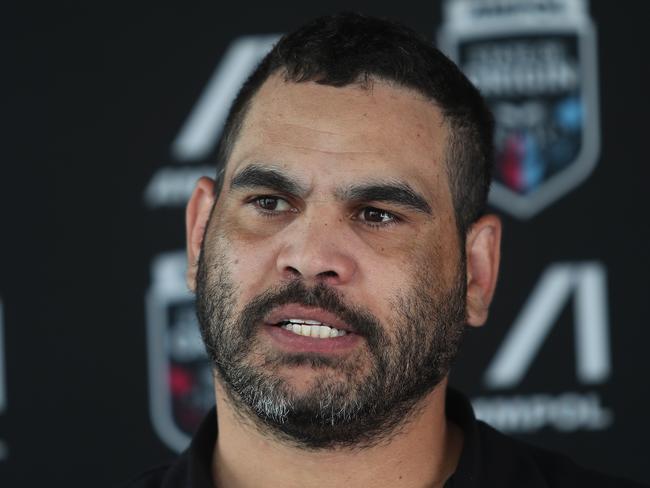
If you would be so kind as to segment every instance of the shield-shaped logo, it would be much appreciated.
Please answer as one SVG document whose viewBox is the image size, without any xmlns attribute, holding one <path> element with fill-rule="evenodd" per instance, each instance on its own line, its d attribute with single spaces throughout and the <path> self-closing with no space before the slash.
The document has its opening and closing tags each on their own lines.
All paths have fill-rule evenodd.
<svg viewBox="0 0 650 488">
<path fill-rule="evenodd" d="M 587 12 L 586 2 L 579 0 L 534 0 L 495 2 L 472 0 L 449 0 L 445 6 L 445 23 L 439 33 L 439 45 L 458 65 L 483 94 L 495 115 L 496 123 L 495 139 L 496 153 L 495 175 L 490 196 L 490 203 L 519 218 L 529 218 L 568 192 L 587 178 L 595 166 L 599 153 L 599 127 L 596 49 L 595 31 Z"/>
<path fill-rule="evenodd" d="M 195 314 L 194 296 L 189 292 L 185 283 L 186 256 L 183 251 L 164 253 L 154 258 L 152 265 L 152 283 L 146 297 L 146 311 L 149 364 L 150 410 L 153 425 L 160 438 L 172 449 L 179 452 L 186 447 L 204 415 L 214 403 L 214 392 L 211 370 L 200 334 Z"/>
</svg>

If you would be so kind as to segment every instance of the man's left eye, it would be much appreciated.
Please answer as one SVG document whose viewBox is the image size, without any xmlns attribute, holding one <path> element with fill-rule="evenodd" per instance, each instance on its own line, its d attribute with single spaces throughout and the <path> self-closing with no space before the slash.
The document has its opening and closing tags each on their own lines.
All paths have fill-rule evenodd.
<svg viewBox="0 0 650 488">
<path fill-rule="evenodd" d="M 393 222 L 397 219 L 395 215 L 390 212 L 376 208 L 372 207 L 366 207 L 359 212 L 357 218 L 363 221 L 374 224 L 384 224 Z"/>
<path fill-rule="evenodd" d="M 282 212 L 291 210 L 291 205 L 287 201 L 283 199 L 278 197 L 262 196 L 255 199 L 254 202 L 255 205 L 264 210 L 274 212 Z"/>
</svg>

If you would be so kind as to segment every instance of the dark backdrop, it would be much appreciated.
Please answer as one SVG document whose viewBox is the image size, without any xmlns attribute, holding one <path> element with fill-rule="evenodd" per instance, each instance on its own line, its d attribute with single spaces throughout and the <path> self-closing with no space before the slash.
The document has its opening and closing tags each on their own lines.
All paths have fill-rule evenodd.
<svg viewBox="0 0 650 488">
<path fill-rule="evenodd" d="M 85 2 L 11 8 L 2 18 L 4 156 L 0 168 L 1 227 L 0 278 L 0 486 L 109 486 L 146 467 L 170 459 L 182 444 L 211 397 L 191 312 L 191 296 L 182 288 L 183 202 L 196 176 L 211 172 L 212 145 L 225 99 L 272 35 L 286 31 L 316 15 L 350 9 L 401 20 L 433 40 L 448 26 L 440 41 L 480 83 L 499 115 L 500 174 L 492 209 L 504 218 L 503 269 L 491 316 L 486 327 L 470 333 L 451 380 L 471 397 L 479 414 L 498 427 L 531 442 L 565 452 L 585 465 L 650 483 L 647 471 L 650 397 L 648 382 L 648 240 L 647 197 L 648 40 L 644 2 L 593 2 L 571 16 L 563 9 L 575 2 L 551 2 L 532 13 L 509 9 L 460 12 L 446 18 L 439 2 L 334 2 L 324 4 L 297 2 L 182 3 L 168 8 L 157 3 L 122 6 Z M 537 15 L 533 30 L 525 28 L 525 15 Z"/>
</svg>

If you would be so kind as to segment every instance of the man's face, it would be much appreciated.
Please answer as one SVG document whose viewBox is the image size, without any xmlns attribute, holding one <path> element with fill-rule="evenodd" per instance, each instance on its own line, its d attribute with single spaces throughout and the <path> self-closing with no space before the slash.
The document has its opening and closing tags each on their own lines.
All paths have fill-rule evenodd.
<svg viewBox="0 0 650 488">
<path fill-rule="evenodd" d="M 355 86 L 336 88 L 310 82 L 295 84 L 274 75 L 262 86 L 252 103 L 226 169 L 223 187 L 205 232 L 197 279 L 198 314 L 206 346 L 230 402 L 268 431 L 309 447 L 371 444 L 389 434 L 443 378 L 454 356 L 465 319 L 465 271 L 443 159 L 447 130 L 438 108 L 414 92 L 376 81 L 370 90 Z"/>
</svg>

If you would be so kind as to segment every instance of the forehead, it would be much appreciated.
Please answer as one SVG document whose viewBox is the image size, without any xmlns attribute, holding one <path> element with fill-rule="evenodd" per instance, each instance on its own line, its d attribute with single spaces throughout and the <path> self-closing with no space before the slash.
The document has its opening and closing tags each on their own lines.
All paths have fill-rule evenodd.
<svg viewBox="0 0 650 488">
<path fill-rule="evenodd" d="M 357 85 L 333 87 L 310 82 L 295 83 L 284 81 L 280 75 L 274 75 L 267 80 L 253 98 L 230 157 L 226 172 L 226 179 L 248 162 L 268 163 L 308 175 L 310 171 L 318 171 L 320 176 L 333 175 L 339 178 L 351 179 L 372 176 L 407 180 L 425 192 L 429 190 L 440 193 L 440 184 L 447 188 L 447 178 L 444 169 L 444 151 L 447 138 L 447 128 L 441 113 L 437 106 L 415 91 L 376 80 L 368 88 Z"/>
</svg>

